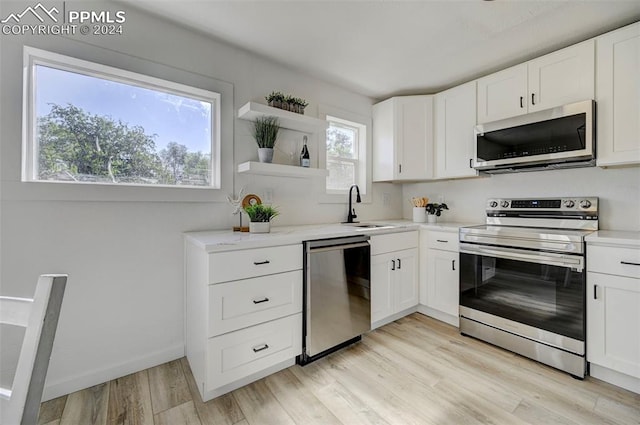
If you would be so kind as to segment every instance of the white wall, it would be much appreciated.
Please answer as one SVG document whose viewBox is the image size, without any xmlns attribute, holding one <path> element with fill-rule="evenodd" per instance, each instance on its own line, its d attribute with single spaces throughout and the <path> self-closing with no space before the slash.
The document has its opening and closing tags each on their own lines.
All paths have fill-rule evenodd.
<svg viewBox="0 0 640 425">
<path fill-rule="evenodd" d="M 0 172 L 0 293 L 21 296 L 32 295 L 37 277 L 41 273 L 66 273 L 70 274 L 45 390 L 47 399 L 183 356 L 183 273 L 182 232 L 203 229 L 226 229 L 236 223 L 231 207 L 209 192 L 107 187 L 64 187 L 54 184 L 20 182 L 22 83 L 22 46 L 27 45 L 131 70 L 145 68 L 164 77 L 191 74 L 190 80 L 206 82 L 213 79 L 233 89 L 233 112 L 249 100 L 264 102 L 264 96 L 273 90 L 281 90 L 307 99 L 310 103 L 305 114 L 316 117 L 319 105 L 336 106 L 364 116 L 371 116 L 371 99 L 306 76 L 252 54 L 158 19 L 144 15 L 119 3 L 86 2 L 82 4 L 68 1 L 65 6 L 95 10 L 126 10 L 125 34 L 121 36 L 0 36 Z M 225 184 L 228 191 L 246 186 L 247 191 L 264 196 L 267 189 L 272 192 L 273 204 L 282 207 L 276 225 L 342 221 L 346 216 L 346 196 L 344 204 L 321 204 L 316 201 L 323 188 L 321 183 L 304 180 L 233 175 Z M 399 218 L 402 214 L 400 185 L 376 184 L 371 203 L 356 206 L 361 219 Z M 222 140 L 230 154 L 225 160 L 229 171 L 238 163 L 257 158 L 254 144 L 248 135 L 248 122 L 235 119 L 229 138 Z M 0 16 L 23 10 L 30 2 L 4 2 L 0 3 Z M 285 132 L 282 137 L 302 140 L 301 135 Z M 389 205 L 382 205 L 383 193 L 390 199 Z"/>
<path fill-rule="evenodd" d="M 640 166 L 630 168 L 590 168 L 507 174 L 471 179 L 441 181 L 430 183 L 409 184 L 403 186 L 403 216 L 410 219 L 412 214 L 408 199 L 414 196 L 426 196 L 437 202 L 442 196 L 450 209 L 443 212 L 442 220 L 483 224 L 485 220 L 484 212 L 487 197 L 548 197 L 593 196 L 599 197 L 599 223 L 601 229 L 640 231 Z"/>
</svg>

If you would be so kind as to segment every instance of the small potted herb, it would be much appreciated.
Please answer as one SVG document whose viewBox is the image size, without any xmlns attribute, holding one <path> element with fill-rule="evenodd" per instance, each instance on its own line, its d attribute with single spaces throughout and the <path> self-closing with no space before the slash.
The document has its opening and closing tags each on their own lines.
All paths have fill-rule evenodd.
<svg viewBox="0 0 640 425">
<path fill-rule="evenodd" d="M 255 205 L 249 205 L 244 208 L 245 213 L 249 216 L 250 222 L 249 229 L 251 233 L 270 233 L 270 221 L 279 214 L 276 208 L 271 206 L 260 204 Z"/>
<path fill-rule="evenodd" d="M 443 210 L 448 210 L 448 206 L 444 203 L 428 203 L 425 208 L 427 213 L 427 222 L 431 223 L 435 223 L 437 221 L 437 217 L 441 216 Z"/>
<path fill-rule="evenodd" d="M 267 100 L 269 106 L 279 108 L 283 107 L 282 106 L 282 102 L 284 101 L 285 95 L 279 91 L 272 91 L 269 95 L 264 98 Z"/>
<path fill-rule="evenodd" d="M 258 146 L 258 154 L 260 162 L 271 163 L 273 158 L 273 150 L 278 134 L 280 128 L 278 118 L 272 116 L 258 117 L 253 125 L 253 136 L 255 139 Z"/>
<path fill-rule="evenodd" d="M 298 107 L 298 113 L 300 114 L 304 114 L 304 111 L 307 106 L 308 106 L 308 102 L 304 99 L 300 98 L 296 98 L 296 102 Z"/>
</svg>

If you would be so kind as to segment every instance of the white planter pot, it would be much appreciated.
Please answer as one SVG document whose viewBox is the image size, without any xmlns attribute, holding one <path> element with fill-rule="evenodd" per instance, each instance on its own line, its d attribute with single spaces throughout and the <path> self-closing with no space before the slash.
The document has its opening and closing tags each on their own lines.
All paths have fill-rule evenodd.
<svg viewBox="0 0 640 425">
<path fill-rule="evenodd" d="M 437 216 L 434 214 L 427 214 L 427 222 L 430 223 L 436 223 L 437 221 Z"/>
<path fill-rule="evenodd" d="M 258 153 L 259 161 L 263 163 L 271 163 L 273 159 L 273 156 L 274 152 L 273 148 L 258 148 Z"/>
<path fill-rule="evenodd" d="M 427 221 L 427 216 L 426 211 L 424 207 L 414 207 L 413 210 L 413 222 L 419 223 L 423 223 Z"/>
<path fill-rule="evenodd" d="M 250 222 L 249 225 L 249 229 L 250 233 L 269 233 L 270 231 L 270 222 Z"/>
</svg>

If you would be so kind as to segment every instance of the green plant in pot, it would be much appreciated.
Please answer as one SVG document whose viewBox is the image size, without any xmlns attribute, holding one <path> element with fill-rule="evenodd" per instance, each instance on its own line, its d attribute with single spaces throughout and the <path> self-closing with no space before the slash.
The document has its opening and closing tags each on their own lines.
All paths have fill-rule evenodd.
<svg viewBox="0 0 640 425">
<path fill-rule="evenodd" d="M 285 96 L 282 92 L 278 91 L 272 91 L 272 92 L 264 98 L 268 101 L 268 105 L 273 107 L 280 108 L 285 98 Z"/>
<path fill-rule="evenodd" d="M 244 208 L 245 213 L 249 216 L 250 222 L 250 233 L 268 233 L 270 230 L 270 221 L 279 214 L 276 208 L 271 206 L 260 204 L 249 205 Z"/>
<path fill-rule="evenodd" d="M 280 128 L 278 118 L 271 116 L 267 116 L 265 117 L 261 117 L 255 120 L 253 124 L 253 136 L 258 146 L 258 154 L 260 162 L 271 163 L 273 158 L 273 150 L 278 134 Z"/>
<path fill-rule="evenodd" d="M 428 203 L 425 208 L 427 213 L 427 221 L 432 223 L 436 223 L 437 217 L 441 216 L 443 210 L 449 210 L 448 206 L 444 203 Z"/>
</svg>

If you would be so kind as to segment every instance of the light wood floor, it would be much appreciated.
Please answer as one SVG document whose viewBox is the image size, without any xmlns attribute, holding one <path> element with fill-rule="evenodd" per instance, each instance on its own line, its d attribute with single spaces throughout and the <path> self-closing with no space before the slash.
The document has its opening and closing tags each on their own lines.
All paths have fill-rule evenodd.
<svg viewBox="0 0 640 425">
<path fill-rule="evenodd" d="M 177 360 L 50 401 L 43 403 L 39 423 L 53 425 L 129 424 L 144 425 L 212 425 L 361 424 L 506 424 L 510 425 L 527 424 L 640 424 L 640 396 L 592 378 L 579 381 L 561 372 L 473 339 L 460 336 L 456 329 L 416 313 L 365 335 L 361 342 L 304 367 L 294 366 L 207 403 L 201 402 L 186 359 Z"/>
</svg>

